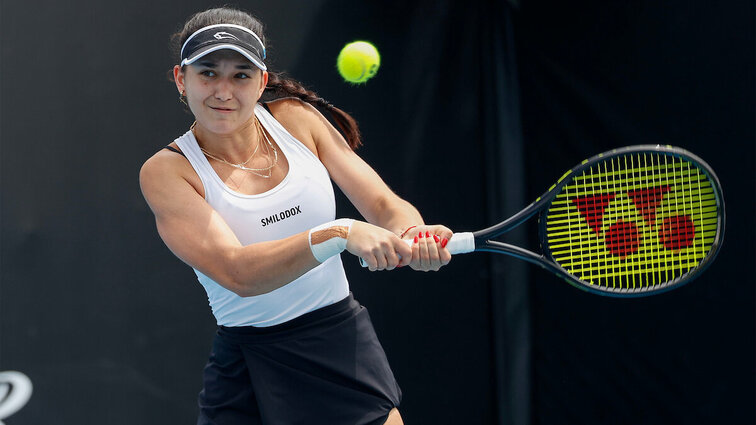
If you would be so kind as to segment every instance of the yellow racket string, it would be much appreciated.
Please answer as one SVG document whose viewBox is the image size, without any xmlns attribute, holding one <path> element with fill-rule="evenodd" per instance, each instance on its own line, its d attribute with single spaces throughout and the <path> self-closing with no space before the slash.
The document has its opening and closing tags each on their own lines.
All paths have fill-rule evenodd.
<svg viewBox="0 0 756 425">
<path fill-rule="evenodd" d="M 554 199 L 546 215 L 546 238 L 551 255 L 557 263 L 574 276 L 590 285 L 611 290 L 633 290 L 661 286 L 680 278 L 697 266 L 707 255 L 715 241 L 718 227 L 718 206 L 715 192 L 708 178 L 694 164 L 672 155 L 661 153 L 639 153 L 612 157 L 590 167 L 572 178 Z"/>
</svg>

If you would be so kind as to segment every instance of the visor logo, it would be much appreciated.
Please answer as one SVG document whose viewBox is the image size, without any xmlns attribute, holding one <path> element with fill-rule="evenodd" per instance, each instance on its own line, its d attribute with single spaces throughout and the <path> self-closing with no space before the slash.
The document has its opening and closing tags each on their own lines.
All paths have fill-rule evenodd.
<svg viewBox="0 0 756 425">
<path fill-rule="evenodd" d="M 16 371 L 4 371 L 0 373 L 0 420 L 5 419 L 12 415 L 24 407 L 31 397 L 33 388 L 31 380 L 23 373 Z M 4 424 L 1 420 L 0 424 Z"/>
<path fill-rule="evenodd" d="M 217 40 L 227 39 L 231 39 L 235 40 L 240 41 L 240 39 L 232 34 L 227 32 L 222 31 L 214 34 L 214 38 L 219 39 Z"/>
</svg>

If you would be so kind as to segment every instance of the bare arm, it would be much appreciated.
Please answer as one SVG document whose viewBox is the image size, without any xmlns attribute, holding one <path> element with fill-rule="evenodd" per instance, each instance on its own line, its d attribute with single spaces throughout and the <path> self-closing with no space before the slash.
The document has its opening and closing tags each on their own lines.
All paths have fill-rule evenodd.
<svg viewBox="0 0 756 425">
<path fill-rule="evenodd" d="M 390 231 L 396 235 L 400 235 L 408 228 L 415 226 L 405 237 L 412 239 L 421 232 L 424 237 L 412 246 L 412 262 L 408 264 L 419 270 L 437 270 L 441 266 L 448 263 L 451 257 L 447 250 L 440 246 L 441 240 L 451 238 L 452 232 L 443 225 L 427 226 L 416 208 L 395 194 L 372 168 L 350 148 L 339 132 L 314 107 L 291 99 L 271 105 L 278 119 L 299 139 L 309 146 L 319 157 L 328 170 L 333 179 L 368 222 Z M 363 257 L 371 264 L 369 258 Z"/>
<path fill-rule="evenodd" d="M 158 232 L 171 251 L 184 262 L 197 269 L 228 289 L 241 296 L 254 296 L 272 291 L 294 280 L 319 264 L 312 254 L 308 241 L 308 232 L 303 232 L 281 240 L 243 246 L 223 219 L 203 198 L 192 183 L 192 179 L 198 180 L 189 163 L 182 157 L 171 152 L 163 151 L 150 158 L 143 166 L 140 172 L 140 182 L 143 194 L 155 216 Z"/>
<path fill-rule="evenodd" d="M 411 204 L 394 193 L 371 167 L 355 153 L 349 147 L 338 132 L 328 124 L 329 138 L 318 145 L 321 159 L 328 168 L 334 180 L 355 206 L 368 221 L 414 241 L 412 245 L 412 259 L 409 265 L 416 270 L 427 271 L 431 270 L 438 271 L 440 267 L 449 263 L 451 255 L 445 248 L 446 241 L 452 237 L 452 231 L 444 226 L 438 225 L 426 225 L 419 211 Z"/>
</svg>

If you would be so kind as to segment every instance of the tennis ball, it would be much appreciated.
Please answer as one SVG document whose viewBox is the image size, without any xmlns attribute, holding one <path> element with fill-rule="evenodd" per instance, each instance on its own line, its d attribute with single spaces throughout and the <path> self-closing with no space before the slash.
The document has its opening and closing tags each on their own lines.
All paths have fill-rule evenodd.
<svg viewBox="0 0 756 425">
<path fill-rule="evenodd" d="M 339 54 L 337 60 L 337 67 L 340 74 L 346 81 L 357 84 L 366 82 L 376 74 L 380 65 L 380 56 L 378 51 L 374 45 L 365 41 L 356 41 L 351 43 L 346 44 Z"/>
</svg>

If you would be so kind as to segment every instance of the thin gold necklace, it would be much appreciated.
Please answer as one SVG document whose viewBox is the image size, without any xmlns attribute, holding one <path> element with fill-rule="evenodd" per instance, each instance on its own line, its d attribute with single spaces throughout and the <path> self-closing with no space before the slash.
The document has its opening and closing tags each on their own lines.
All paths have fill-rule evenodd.
<svg viewBox="0 0 756 425">
<path fill-rule="evenodd" d="M 212 154 L 200 147 L 201 151 L 208 157 L 217 161 L 238 169 L 254 174 L 263 178 L 270 178 L 272 175 L 272 169 L 278 164 L 278 156 L 277 151 L 268 137 L 257 117 L 255 117 L 255 122 L 259 137 L 257 146 L 250 157 L 245 161 L 241 163 L 233 163 L 221 157 Z M 244 166 L 255 156 L 261 144 L 263 147 L 264 153 L 268 161 L 268 166 L 260 168 L 252 168 Z M 196 122 L 189 128 L 193 133 Z M 263 139 L 267 142 L 263 145 Z M 270 153 L 272 149 L 272 159 Z"/>
</svg>

